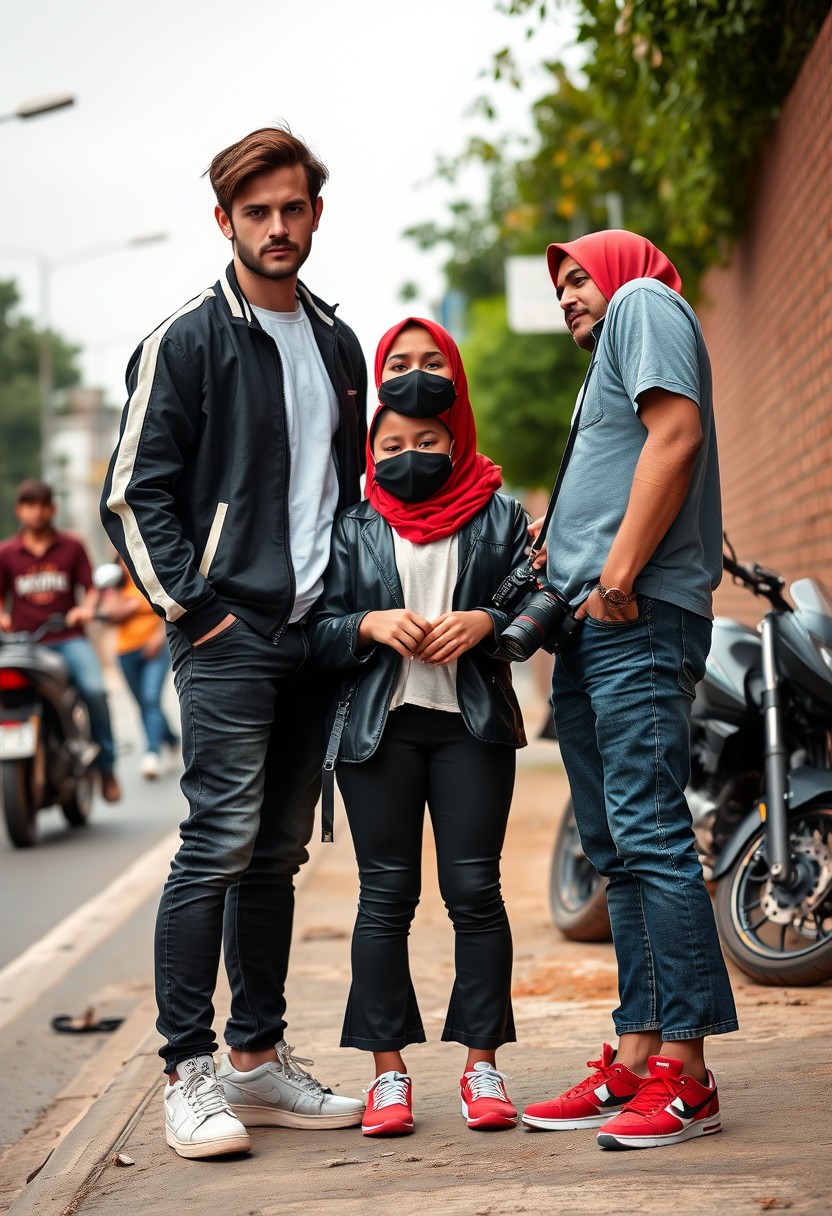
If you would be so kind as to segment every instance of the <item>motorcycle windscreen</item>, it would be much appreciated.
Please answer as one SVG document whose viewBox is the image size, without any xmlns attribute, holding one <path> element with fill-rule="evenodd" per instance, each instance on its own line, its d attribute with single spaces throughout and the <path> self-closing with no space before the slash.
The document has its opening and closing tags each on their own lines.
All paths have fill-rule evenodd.
<svg viewBox="0 0 832 1216">
<path fill-rule="evenodd" d="M 823 707 L 832 709 L 832 589 L 813 579 L 801 579 L 791 585 L 790 593 L 795 605 L 795 612 L 782 615 L 778 621 L 778 635 L 780 643 L 780 662 L 782 674 L 804 689 Z"/>
</svg>

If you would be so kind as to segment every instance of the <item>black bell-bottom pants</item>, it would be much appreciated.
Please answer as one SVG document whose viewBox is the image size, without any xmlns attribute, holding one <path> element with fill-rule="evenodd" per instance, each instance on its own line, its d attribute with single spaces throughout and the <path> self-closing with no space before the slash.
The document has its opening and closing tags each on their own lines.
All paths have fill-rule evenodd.
<svg viewBox="0 0 832 1216">
<path fill-rule="evenodd" d="M 406 705 L 390 714 L 379 747 L 372 757 L 361 764 L 339 763 L 338 782 L 344 799 L 359 868 L 360 896 L 352 943 L 352 981 L 340 1045 L 379 1052 L 396 1050 L 426 1039 L 409 970 L 408 935 L 420 894 L 423 823 L 426 804 L 434 832 L 440 890 L 455 931 L 455 979 L 442 1039 L 478 1049 L 493 1049 L 516 1038 L 510 996 L 513 943 L 500 885 L 500 859 L 513 790 L 516 760 L 514 747 L 486 744 L 471 736 L 460 715 Z"/>
</svg>

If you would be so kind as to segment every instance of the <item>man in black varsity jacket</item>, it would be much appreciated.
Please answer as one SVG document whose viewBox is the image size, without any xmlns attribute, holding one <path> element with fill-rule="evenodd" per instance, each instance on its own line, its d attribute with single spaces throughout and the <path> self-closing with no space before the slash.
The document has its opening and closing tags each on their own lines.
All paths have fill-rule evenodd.
<svg viewBox="0 0 832 1216">
<path fill-rule="evenodd" d="M 305 1071 L 284 1040 L 285 986 L 294 906 L 293 877 L 307 857 L 323 755 L 323 696 L 320 677 L 310 672 L 304 620 L 320 591 L 335 514 L 358 499 L 365 432 L 366 369 L 357 338 L 298 278 L 320 220 L 326 169 L 300 140 L 280 127 L 257 130 L 215 156 L 208 173 L 217 198 L 216 220 L 233 249 L 233 261 L 216 284 L 179 309 L 140 344 L 128 369 L 129 396 L 102 497 L 102 523 L 150 602 L 165 617 L 181 709 L 185 792 L 190 810 L 162 897 L 156 928 L 156 989 L 166 1074 L 164 1099 L 167 1142 L 183 1157 L 207 1157 L 249 1149 L 248 1126 L 342 1127 L 360 1123 L 364 1102 L 334 1094 Z M 222 944 L 232 993 L 231 1015 L 224 1034 L 229 1051 L 215 1071 L 212 1002 Z"/>
</svg>

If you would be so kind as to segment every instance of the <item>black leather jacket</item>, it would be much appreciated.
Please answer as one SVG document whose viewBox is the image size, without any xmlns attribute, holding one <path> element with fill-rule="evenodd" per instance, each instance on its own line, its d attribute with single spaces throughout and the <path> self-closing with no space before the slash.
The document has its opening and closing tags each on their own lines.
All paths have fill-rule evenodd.
<svg viewBox="0 0 832 1216">
<path fill-rule="evenodd" d="M 392 533 L 386 521 L 365 500 L 341 513 L 333 530 L 331 554 L 323 591 L 310 620 L 312 658 L 321 669 L 344 671 L 339 703 L 350 700 L 337 760 L 352 763 L 363 762 L 373 754 L 383 733 L 402 658 L 390 647 L 377 645 L 358 651 L 356 641 L 359 624 L 368 611 L 405 607 L 396 564 Z M 483 742 L 522 747 L 526 742 L 520 710 L 512 686 L 510 664 L 492 657 L 497 637 L 512 617 L 491 607 L 491 596 L 508 573 L 523 561 L 529 541 L 526 514 L 515 500 L 495 493 L 485 507 L 458 531 L 458 575 L 453 598 L 454 610 L 487 610 L 494 623 L 494 635 L 460 657 L 457 670 L 457 695 L 462 716 L 471 733 Z"/>
</svg>

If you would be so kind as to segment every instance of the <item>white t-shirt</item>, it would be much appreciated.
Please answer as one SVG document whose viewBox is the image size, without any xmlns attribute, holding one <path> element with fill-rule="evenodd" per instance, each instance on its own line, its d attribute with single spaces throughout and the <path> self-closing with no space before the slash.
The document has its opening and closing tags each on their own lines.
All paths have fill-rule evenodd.
<svg viewBox="0 0 832 1216">
<path fill-rule="evenodd" d="M 451 611 L 458 570 L 458 538 L 456 534 L 437 541 L 419 544 L 404 539 L 392 528 L 395 556 L 406 607 L 433 622 L 443 613 Z M 448 712 L 460 712 L 456 691 L 457 661 L 441 666 L 423 664 L 418 658 L 402 660 L 398 679 L 391 703 L 391 712 L 405 703 Z"/>
<path fill-rule="evenodd" d="M 332 441 L 339 424 L 338 402 L 315 339 L 310 321 L 300 303 L 294 313 L 275 312 L 252 306 L 253 311 L 263 328 L 275 341 L 281 358 L 290 462 L 288 506 L 290 549 L 296 584 L 295 604 L 289 620 L 294 623 L 305 616 L 320 594 L 325 570 L 329 557 L 331 531 L 338 500 L 338 479 L 332 455 Z"/>
</svg>

